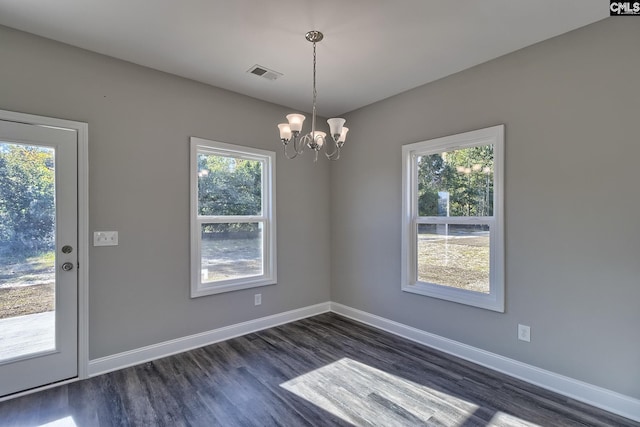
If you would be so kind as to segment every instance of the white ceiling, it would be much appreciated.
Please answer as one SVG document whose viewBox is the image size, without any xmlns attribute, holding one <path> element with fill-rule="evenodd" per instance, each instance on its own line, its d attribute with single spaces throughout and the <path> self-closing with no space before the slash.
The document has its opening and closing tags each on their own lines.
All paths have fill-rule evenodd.
<svg viewBox="0 0 640 427">
<path fill-rule="evenodd" d="M 0 24 L 97 52 L 307 112 L 311 105 L 312 45 L 303 38 L 307 30 L 318 29 L 326 35 L 318 45 L 318 113 L 325 116 L 339 115 L 541 41 L 608 17 L 608 5 L 598 0 L 287 0 L 0 0 Z M 270 81 L 245 72 L 256 63 L 284 74 L 279 80 Z"/>
</svg>

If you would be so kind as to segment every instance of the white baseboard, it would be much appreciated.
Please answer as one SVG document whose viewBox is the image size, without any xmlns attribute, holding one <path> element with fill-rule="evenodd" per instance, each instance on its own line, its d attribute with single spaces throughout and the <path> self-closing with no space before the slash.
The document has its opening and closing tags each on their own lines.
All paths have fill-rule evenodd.
<svg viewBox="0 0 640 427">
<path fill-rule="evenodd" d="M 323 303 L 240 323 L 148 346 L 89 361 L 88 372 L 91 377 L 158 359 L 190 350 L 269 328 L 330 311 L 330 302 Z"/>
<path fill-rule="evenodd" d="M 640 421 L 640 400 L 609 390 L 545 370 L 412 327 L 375 315 L 334 302 L 326 302 L 217 329 L 89 361 L 88 368 L 89 376 L 94 376 L 136 365 L 226 340 L 254 332 L 330 311 L 410 340 L 439 350 L 563 395 L 636 421 Z"/>
<path fill-rule="evenodd" d="M 340 304 L 331 302 L 331 311 L 341 315 L 410 340 L 422 344 L 525 381 L 560 394 L 633 420 L 640 421 L 640 400 L 606 389 L 564 376 L 455 341 L 375 315 Z"/>
</svg>

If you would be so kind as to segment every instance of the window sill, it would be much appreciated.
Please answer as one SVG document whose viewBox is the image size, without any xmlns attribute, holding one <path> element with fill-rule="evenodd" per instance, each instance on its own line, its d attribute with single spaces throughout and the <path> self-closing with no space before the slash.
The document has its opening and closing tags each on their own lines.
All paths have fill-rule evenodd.
<svg viewBox="0 0 640 427">
<path fill-rule="evenodd" d="M 499 312 L 504 314 L 504 303 L 503 299 L 498 297 L 494 294 L 487 294 L 455 288 L 428 283 L 418 282 L 418 283 L 407 285 L 402 285 L 402 291 L 440 299 L 467 305 Z"/>
<path fill-rule="evenodd" d="M 191 298 L 195 298 L 203 296 L 218 294 L 240 290 L 277 284 L 276 280 L 270 278 L 268 279 L 246 280 L 240 281 L 226 282 L 216 283 L 218 284 L 201 285 L 197 287 L 193 287 L 191 291 Z"/>
</svg>

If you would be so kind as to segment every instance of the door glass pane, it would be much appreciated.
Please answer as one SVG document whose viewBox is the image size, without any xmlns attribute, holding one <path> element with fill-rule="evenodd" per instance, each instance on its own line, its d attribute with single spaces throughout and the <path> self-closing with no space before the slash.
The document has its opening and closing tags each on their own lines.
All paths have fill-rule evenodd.
<svg viewBox="0 0 640 427">
<path fill-rule="evenodd" d="M 490 292 L 489 283 L 490 257 L 490 238 L 488 225 L 418 224 L 417 253 L 418 281 L 468 290 L 487 294 Z"/>
<path fill-rule="evenodd" d="M 262 223 L 256 222 L 252 223 L 231 223 L 203 224 L 201 228 L 201 283 L 207 283 L 259 275 L 263 275 L 263 257 L 262 250 L 263 244 Z"/>
<path fill-rule="evenodd" d="M 218 155 L 199 153 L 197 158 L 198 164 L 198 215 L 206 216 L 253 215 L 261 215 L 262 209 L 262 162 Z"/>
<path fill-rule="evenodd" d="M 51 148 L 0 142 L 0 362 L 55 349 L 55 172 L 55 151 Z"/>
<path fill-rule="evenodd" d="M 493 144 L 461 149 L 417 157 L 418 180 L 418 216 L 493 216 L 493 159 L 494 155 Z"/>
</svg>

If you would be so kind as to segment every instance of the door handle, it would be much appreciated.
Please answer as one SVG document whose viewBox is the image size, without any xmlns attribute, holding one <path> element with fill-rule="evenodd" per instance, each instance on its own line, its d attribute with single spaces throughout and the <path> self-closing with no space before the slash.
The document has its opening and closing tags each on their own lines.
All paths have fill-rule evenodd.
<svg viewBox="0 0 640 427">
<path fill-rule="evenodd" d="M 71 271 L 73 268 L 73 263 L 69 262 L 64 262 L 61 267 L 63 271 Z"/>
</svg>

